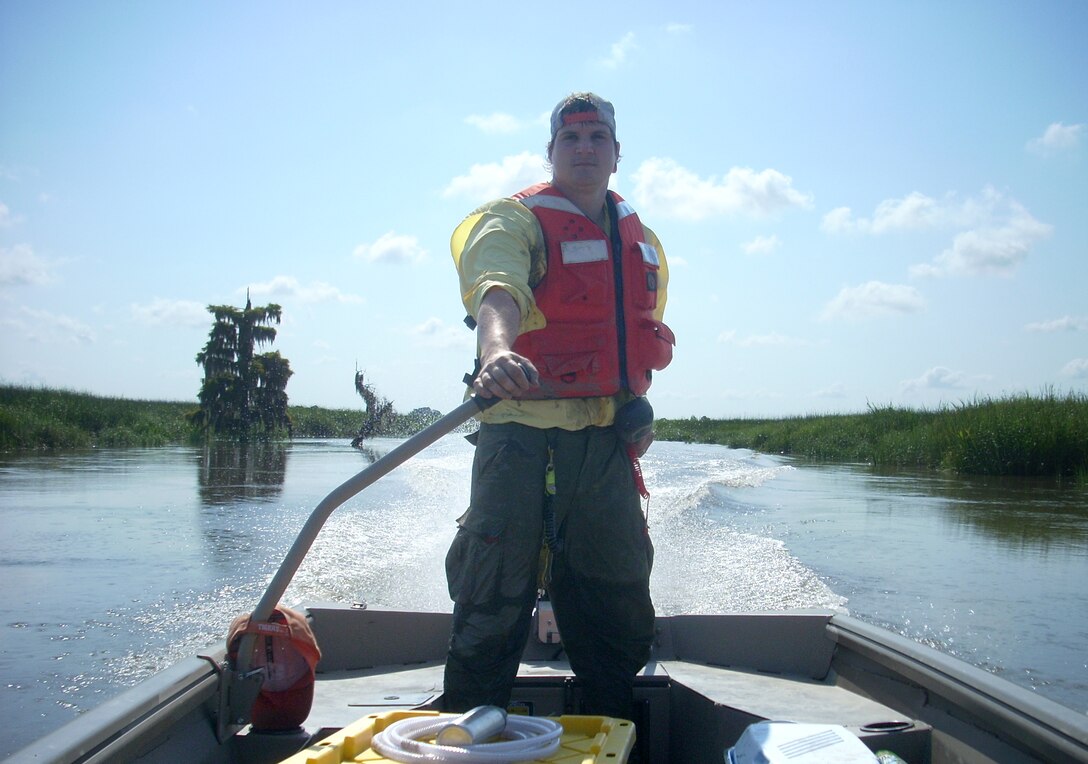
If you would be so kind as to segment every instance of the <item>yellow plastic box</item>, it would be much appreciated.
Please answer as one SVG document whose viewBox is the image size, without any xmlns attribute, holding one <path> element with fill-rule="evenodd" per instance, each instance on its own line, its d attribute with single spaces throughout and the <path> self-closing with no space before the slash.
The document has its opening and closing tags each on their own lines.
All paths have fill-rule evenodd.
<svg viewBox="0 0 1088 764">
<path fill-rule="evenodd" d="M 560 749 L 550 757 L 533 761 L 555 764 L 589 764 L 599 762 L 626 763 L 635 743 L 635 726 L 631 721 L 601 716 L 561 716 L 555 719 L 563 728 Z M 390 761 L 371 749 L 372 738 L 390 725 L 404 718 L 444 715 L 430 711 L 394 711 L 381 714 L 372 714 L 362 718 L 330 736 L 283 761 L 282 764 L 341 764 L 345 762 L 364 762 L 368 764 Z M 456 718 L 455 714 L 445 714 L 451 718 Z"/>
</svg>

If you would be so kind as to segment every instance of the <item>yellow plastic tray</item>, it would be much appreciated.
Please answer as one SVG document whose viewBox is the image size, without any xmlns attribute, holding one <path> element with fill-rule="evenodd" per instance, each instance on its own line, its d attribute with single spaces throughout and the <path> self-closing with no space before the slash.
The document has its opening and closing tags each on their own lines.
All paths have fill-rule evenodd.
<svg viewBox="0 0 1088 764">
<path fill-rule="evenodd" d="M 635 726 L 631 721 L 601 716 L 561 716 L 555 719 L 564 727 L 560 749 L 550 757 L 533 761 L 555 764 L 589 764 L 597 762 L 626 762 L 635 742 Z M 421 711 L 394 711 L 364 717 L 330 736 L 285 760 L 280 764 L 341 764 L 345 762 L 360 762 L 371 763 L 392 761 L 374 752 L 370 747 L 373 736 L 401 719 L 423 716 L 440 716 L 439 712 Z M 447 714 L 452 719 L 457 715 Z"/>
</svg>

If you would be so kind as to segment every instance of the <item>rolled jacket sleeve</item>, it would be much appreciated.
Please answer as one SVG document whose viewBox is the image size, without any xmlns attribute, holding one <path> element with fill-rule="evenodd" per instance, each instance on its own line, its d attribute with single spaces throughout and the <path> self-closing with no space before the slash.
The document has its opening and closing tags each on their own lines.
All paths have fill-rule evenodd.
<svg viewBox="0 0 1088 764">
<path fill-rule="evenodd" d="M 518 305 L 522 320 L 521 332 L 542 327 L 545 322 L 535 304 L 531 285 L 539 282 L 546 266 L 544 243 L 539 224 L 530 210 L 514 200 L 502 199 L 488 204 L 469 215 L 455 230 L 451 240 L 451 252 L 458 271 L 463 305 L 470 316 L 476 317 L 487 290 L 497 286 L 507 290 Z"/>
</svg>

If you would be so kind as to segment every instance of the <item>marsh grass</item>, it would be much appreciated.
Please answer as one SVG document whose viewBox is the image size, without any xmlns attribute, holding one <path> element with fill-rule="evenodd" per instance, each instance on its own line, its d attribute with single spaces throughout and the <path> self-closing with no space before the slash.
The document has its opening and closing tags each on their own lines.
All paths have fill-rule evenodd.
<svg viewBox="0 0 1088 764">
<path fill-rule="evenodd" d="M 0 386 L 0 451 L 115 446 L 155 446 L 191 442 L 201 437 L 187 420 L 187 415 L 199 408 L 196 402 L 168 402 L 105 397 L 78 392 L 15 386 Z M 306 407 L 289 407 L 295 437 L 353 437 L 363 416 L 360 411 Z"/>
<path fill-rule="evenodd" d="M 821 461 L 862 462 L 884 467 L 942 469 L 964 474 L 992 475 L 1051 476 L 1074 479 L 1088 485 L 1088 395 L 1076 393 L 1061 395 L 1048 391 L 1039 396 L 1019 395 L 996 399 L 979 399 L 930 411 L 873 405 L 864 414 L 820 415 L 779 419 L 713 419 L 659 420 L 655 425 L 656 438 L 688 442 L 712 443 Z"/>
<path fill-rule="evenodd" d="M 326 409 L 315 406 L 309 407 L 288 406 L 288 411 L 292 424 L 294 437 L 317 438 L 352 438 L 359 430 L 364 414 L 363 409 Z"/>
<path fill-rule="evenodd" d="M 24 387 L 4 386 L 0 388 L 0 449 L 57 448 L 122 445 L 151 446 L 188 440 L 191 430 L 184 416 L 196 408 L 196 403 L 162 402 L 99 397 L 84 393 Z"/>
<path fill-rule="evenodd" d="M 1070 477 L 1088 486 L 1088 395 L 1081 393 L 1058 394 L 1048 390 L 1039 396 L 1019 395 L 996 399 L 979 399 L 930 411 L 871 405 L 866 413 L 804 416 L 779 419 L 663 419 L 656 422 L 656 438 L 663 440 L 712 443 L 826 462 L 862 462 L 884 467 L 942 469 L 966 474 Z M 185 417 L 197 408 L 197 402 L 168 402 L 101 397 L 79 392 L 0 385 L 0 451 L 103 446 L 152 446 L 190 442 L 197 436 Z M 289 407 L 294 437 L 351 438 L 359 431 L 363 410 Z M 432 422 L 438 413 L 414 414 L 401 417 L 397 436 L 409 435 Z"/>
</svg>

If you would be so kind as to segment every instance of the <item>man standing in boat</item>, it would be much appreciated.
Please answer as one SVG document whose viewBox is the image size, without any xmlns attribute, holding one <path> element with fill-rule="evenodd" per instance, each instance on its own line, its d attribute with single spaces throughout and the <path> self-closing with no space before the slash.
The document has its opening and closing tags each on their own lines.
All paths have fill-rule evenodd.
<svg viewBox="0 0 1088 764">
<path fill-rule="evenodd" d="M 481 705 L 508 706 L 540 585 L 546 587 L 567 657 L 584 690 L 582 713 L 631 718 L 633 679 L 649 659 L 654 632 L 654 610 L 648 590 L 653 551 L 640 501 L 641 477 L 637 460 L 652 439 L 652 411 L 644 398 L 653 373 L 670 363 L 674 339 L 663 318 L 668 272 L 661 244 L 623 199 L 607 188 L 620 154 L 613 105 L 592 93 L 576 93 L 559 102 L 552 114 L 547 154 L 553 179 L 477 209 L 456 228 L 451 242 L 464 304 L 477 330 L 478 359 L 471 385 L 476 396 L 504 399 L 480 415 L 470 501 L 446 558 L 447 578 L 455 609 L 445 675 L 444 710 L 463 711 Z"/>
</svg>

